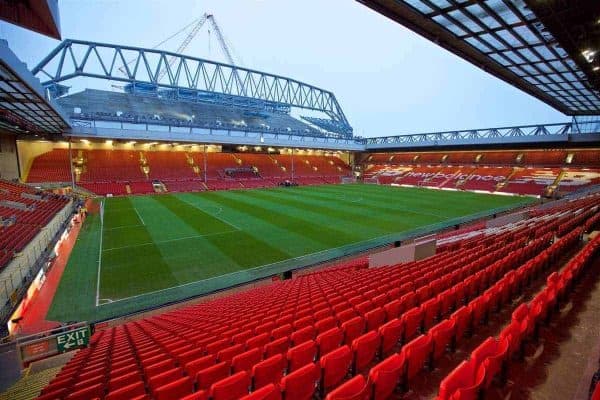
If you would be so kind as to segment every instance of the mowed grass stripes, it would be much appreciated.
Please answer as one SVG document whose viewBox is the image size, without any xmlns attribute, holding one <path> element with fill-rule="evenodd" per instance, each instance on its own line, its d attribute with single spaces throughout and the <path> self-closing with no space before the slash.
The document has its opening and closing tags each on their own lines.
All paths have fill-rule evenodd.
<svg viewBox="0 0 600 400">
<path fill-rule="evenodd" d="M 422 189 L 359 184 L 175 194 L 151 196 L 137 196 L 105 199 L 104 221 L 97 215 L 90 215 L 86 221 L 53 302 L 48 318 L 66 320 L 104 318 L 111 313 L 98 309 L 120 306 L 119 310 L 133 311 L 137 303 L 125 304 L 138 296 L 146 296 L 144 306 L 153 303 L 146 295 L 219 276 L 293 259 L 328 250 L 473 214 L 492 209 L 522 204 L 531 200 L 524 198 Z M 154 302 L 160 305 L 161 299 L 158 295 Z"/>
</svg>

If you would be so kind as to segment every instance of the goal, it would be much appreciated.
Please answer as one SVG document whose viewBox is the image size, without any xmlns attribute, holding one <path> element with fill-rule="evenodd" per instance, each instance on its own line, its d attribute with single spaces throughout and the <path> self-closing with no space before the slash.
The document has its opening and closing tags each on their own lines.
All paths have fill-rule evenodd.
<svg viewBox="0 0 600 400">
<path fill-rule="evenodd" d="M 378 178 L 376 177 L 371 177 L 367 178 L 364 178 L 363 181 L 364 183 L 369 184 L 379 184 Z"/>
</svg>

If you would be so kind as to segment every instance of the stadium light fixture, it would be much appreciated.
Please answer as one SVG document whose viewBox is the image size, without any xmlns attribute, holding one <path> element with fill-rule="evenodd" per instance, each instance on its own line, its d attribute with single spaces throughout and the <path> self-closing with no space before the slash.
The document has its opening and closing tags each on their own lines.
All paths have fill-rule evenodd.
<svg viewBox="0 0 600 400">
<path fill-rule="evenodd" d="M 81 139 L 80 142 L 84 144 L 88 144 L 90 143 L 89 140 L 85 139 Z"/>
<path fill-rule="evenodd" d="M 592 63 L 594 59 L 597 52 L 593 50 L 589 49 L 585 49 L 587 50 L 583 50 L 581 53 L 588 63 Z"/>
<path fill-rule="evenodd" d="M 106 139 L 106 144 L 112 146 L 113 142 L 113 140 L 109 140 L 111 139 L 107 140 Z"/>
</svg>

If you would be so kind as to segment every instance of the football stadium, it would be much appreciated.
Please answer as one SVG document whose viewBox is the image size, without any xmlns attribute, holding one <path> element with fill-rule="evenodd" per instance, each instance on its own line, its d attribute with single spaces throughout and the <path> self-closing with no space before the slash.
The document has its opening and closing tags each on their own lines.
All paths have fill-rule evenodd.
<svg viewBox="0 0 600 400">
<path fill-rule="evenodd" d="M 350 92 L 360 92 L 360 84 L 338 70 L 326 89 L 281 71 L 327 69 L 327 61 L 317 58 L 290 70 L 275 61 L 271 70 L 242 63 L 217 15 L 206 12 L 190 23 L 171 21 L 180 30 L 155 46 L 130 44 L 131 31 L 114 20 L 109 29 L 123 28 L 123 42 L 64 36 L 60 17 L 75 4 L 53 0 L 0 0 L 0 301 L 0 400 L 198 400 L 571 399 L 600 400 L 600 183 L 600 8 L 596 0 L 357 0 L 351 11 L 412 37 L 432 54 L 448 54 L 457 62 L 562 117 L 563 121 L 540 121 L 532 111 L 526 124 L 476 128 L 462 125 L 459 114 L 440 130 L 383 136 L 379 122 L 398 132 L 404 125 L 400 99 L 393 118 L 355 127 L 381 98 L 359 97 L 366 110 L 342 109 Z M 469 97 L 467 114 L 511 112 L 511 105 Z M 223 60 L 193 55 L 188 46 L 206 33 Z M 30 66 L 30 50 L 14 33 L 52 45 Z M 293 17 L 290 4 L 239 2 L 242 10 L 290 8 L 288 19 Z M 407 91 L 417 105 L 437 124 L 436 111 Z M 247 51 L 280 51 L 275 38 Z M 467 79 L 450 66 L 438 66 L 449 80 Z M 109 2 L 89 2 L 85 7 L 109 7 Z M 423 74 L 432 66 L 423 59 Z"/>
</svg>

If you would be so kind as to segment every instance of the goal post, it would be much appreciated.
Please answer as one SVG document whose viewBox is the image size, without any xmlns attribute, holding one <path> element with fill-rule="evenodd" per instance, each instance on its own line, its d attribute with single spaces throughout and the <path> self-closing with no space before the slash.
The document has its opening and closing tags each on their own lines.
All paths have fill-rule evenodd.
<svg viewBox="0 0 600 400">
<path fill-rule="evenodd" d="M 363 179 L 363 183 L 368 184 L 379 184 L 378 178 L 376 177 L 368 177 L 370 178 L 365 178 Z"/>
</svg>

